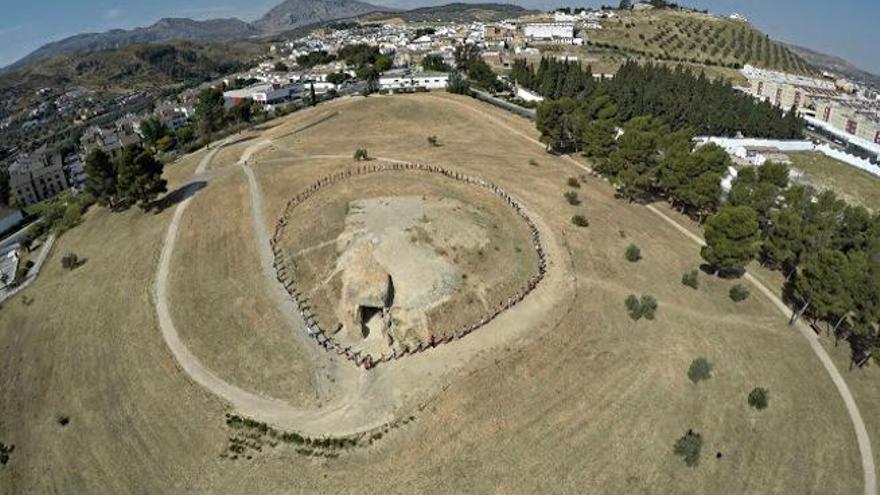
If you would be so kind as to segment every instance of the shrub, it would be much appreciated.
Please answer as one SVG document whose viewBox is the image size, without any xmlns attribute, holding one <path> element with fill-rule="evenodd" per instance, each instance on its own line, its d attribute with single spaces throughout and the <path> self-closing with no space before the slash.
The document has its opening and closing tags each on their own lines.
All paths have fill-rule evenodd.
<svg viewBox="0 0 880 495">
<path fill-rule="evenodd" d="M 750 293 L 746 288 L 739 284 L 737 284 L 730 289 L 729 293 L 729 297 L 735 302 L 739 302 L 743 301 L 749 297 Z"/>
<path fill-rule="evenodd" d="M 567 202 L 571 205 L 576 206 L 581 204 L 581 200 L 579 198 L 577 193 L 573 191 L 567 191 L 564 195 Z"/>
<path fill-rule="evenodd" d="M 427 137 L 427 141 L 430 146 L 435 147 L 439 146 L 439 142 L 437 136 L 432 135 Z"/>
<path fill-rule="evenodd" d="M 628 261 L 633 262 L 639 262 L 642 258 L 640 248 L 634 244 L 630 244 L 626 249 L 625 253 L 625 257 Z"/>
<path fill-rule="evenodd" d="M 748 398 L 748 404 L 752 407 L 758 410 L 762 410 L 768 407 L 769 399 L 769 390 L 761 387 L 756 387 L 749 393 Z"/>
<path fill-rule="evenodd" d="M 365 148 L 358 148 L 355 152 L 353 158 L 357 161 L 364 161 L 369 159 L 367 149 Z"/>
<path fill-rule="evenodd" d="M 9 460 L 11 455 L 15 449 L 15 445 L 7 445 L 1 442 L 0 443 L 0 465 L 5 465 Z"/>
<path fill-rule="evenodd" d="M 529 159 L 529 165 L 535 167 L 539 166 L 539 163 L 534 159 Z"/>
<path fill-rule="evenodd" d="M 690 467 L 694 467 L 698 464 L 702 445 L 702 436 L 692 430 L 688 430 L 686 434 L 677 440 L 674 446 L 674 454 L 682 457 L 686 465 Z"/>
<path fill-rule="evenodd" d="M 683 285 L 690 287 L 696 290 L 699 287 L 698 272 L 697 270 L 693 270 L 693 271 L 683 274 L 681 281 Z"/>
<path fill-rule="evenodd" d="M 589 222 L 587 218 L 582 215 L 576 215 L 572 217 L 571 222 L 575 225 L 581 227 L 587 227 L 589 226 Z"/>
<path fill-rule="evenodd" d="M 687 374 L 688 378 L 695 384 L 701 381 L 710 379 L 711 377 L 712 364 L 706 359 L 702 357 L 699 357 L 692 362 L 688 369 Z"/>
<path fill-rule="evenodd" d="M 568 186 L 572 187 L 573 188 L 580 188 L 580 184 L 579 180 L 575 177 L 569 177 L 567 181 Z"/>
<path fill-rule="evenodd" d="M 61 264 L 64 269 L 71 270 L 75 269 L 79 264 L 79 260 L 78 256 L 74 253 L 68 253 L 63 256 L 61 260 Z"/>
<path fill-rule="evenodd" d="M 653 320 L 655 316 L 658 305 L 657 300 L 653 296 L 647 295 L 643 295 L 640 302 L 640 312 L 642 317 L 649 320 Z"/>
<path fill-rule="evenodd" d="M 625 306 L 630 316 L 633 320 L 637 320 L 641 318 L 640 302 L 637 296 L 632 294 L 626 298 L 625 302 Z"/>
</svg>

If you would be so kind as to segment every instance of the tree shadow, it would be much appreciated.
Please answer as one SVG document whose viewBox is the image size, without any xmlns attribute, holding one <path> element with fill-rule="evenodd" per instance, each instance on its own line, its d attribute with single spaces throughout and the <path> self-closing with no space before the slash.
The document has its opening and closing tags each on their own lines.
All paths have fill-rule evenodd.
<svg viewBox="0 0 880 495">
<path fill-rule="evenodd" d="M 207 181 L 199 180 L 187 184 L 167 194 L 162 198 L 154 202 L 151 207 L 155 214 L 161 213 L 166 209 L 192 197 L 207 186 Z"/>
</svg>

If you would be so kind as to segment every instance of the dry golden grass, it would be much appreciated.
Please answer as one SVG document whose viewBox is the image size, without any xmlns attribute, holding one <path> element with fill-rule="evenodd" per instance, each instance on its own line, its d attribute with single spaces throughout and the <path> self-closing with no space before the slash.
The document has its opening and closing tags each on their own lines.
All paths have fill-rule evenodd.
<svg viewBox="0 0 880 495">
<path fill-rule="evenodd" d="M 292 334 L 296 329 L 289 328 L 268 297 L 268 283 L 261 270 L 254 236 L 247 182 L 241 169 L 235 168 L 211 182 L 209 187 L 197 194 L 182 221 L 179 240 L 172 260 L 174 268 L 170 281 L 169 295 L 175 324 L 188 347 L 207 366 L 225 380 L 246 389 L 289 400 L 296 404 L 309 404 L 315 397 L 313 372 Z"/>
<path fill-rule="evenodd" d="M 365 145 L 372 155 L 425 161 L 481 175 L 517 195 L 568 250 L 550 269 L 570 272 L 575 289 L 539 330 L 541 339 L 476 359 L 471 370 L 429 402 L 409 427 L 391 433 L 375 446 L 318 463 L 282 447 L 266 449 L 252 461 L 227 462 L 219 458 L 227 433 L 222 423 L 225 407 L 181 374 L 162 340 L 155 321 L 151 289 L 159 248 L 171 214 L 90 212 L 84 224 L 64 236 L 40 279 L 26 292 L 36 300 L 29 308 L 13 299 L 0 313 L 0 441 L 17 444 L 10 464 L 0 470 L 0 492 L 157 493 L 177 492 L 616 493 L 856 493 L 862 490 L 862 476 L 853 430 L 838 394 L 803 338 L 792 331 L 769 303 L 756 295 L 737 306 L 726 295 L 731 282 L 702 277 L 699 292 L 680 285 L 681 274 L 701 263 L 697 247 L 644 208 L 618 201 L 605 183 L 591 178 L 579 190 L 584 205 L 572 208 L 562 199 L 566 178 L 577 172 L 568 162 L 542 153 L 532 125 L 467 99 L 442 94 L 343 100 L 290 116 L 283 127 L 292 131 L 330 110 L 341 110 L 337 118 L 281 140 L 296 154 L 348 154 Z M 187 215 L 198 235 L 179 244 L 183 257 L 206 253 L 226 235 L 232 246 L 244 241 L 232 235 L 247 215 L 236 172 L 200 191 Z M 244 258 L 226 253 L 199 276 L 244 287 L 256 283 L 253 270 L 219 265 L 245 263 Z M 875 381 L 864 374 L 848 378 L 873 435 L 880 427 Z M 268 149 L 253 159 L 267 199 L 267 223 L 281 206 L 270 198 L 287 198 L 288 182 L 267 180 L 266 169 L 279 165 L 261 161 L 282 154 Z M 690 427 L 704 434 L 702 463 L 692 470 L 671 454 L 673 444 Z M 656 295 L 660 303 L 657 320 L 633 322 L 625 313 L 622 300 L 631 293 Z M 713 378 L 694 387 L 684 375 L 689 362 L 703 355 L 715 364 Z M 771 390 L 770 408 L 758 414 L 747 407 L 746 396 L 758 384 Z M 74 272 L 61 271 L 57 254 L 72 250 L 90 261 Z M 645 260 L 631 265 L 622 255 L 629 242 L 641 246 Z M 575 228 L 568 220 L 577 211 L 590 219 L 590 228 Z M 253 345 L 253 361 L 266 360 L 265 346 Z M 71 416 L 71 424 L 62 430 L 54 420 L 59 413 Z M 429 148 L 425 136 L 437 134 L 444 147 Z M 266 365 L 266 376 L 249 378 L 267 384 L 274 368 Z M 306 170 L 305 164 L 290 164 L 290 175 Z M 238 332 L 231 315 L 226 333 Z M 175 175 L 193 164 L 169 168 Z M 192 310 L 181 306 L 174 317 Z"/>
</svg>

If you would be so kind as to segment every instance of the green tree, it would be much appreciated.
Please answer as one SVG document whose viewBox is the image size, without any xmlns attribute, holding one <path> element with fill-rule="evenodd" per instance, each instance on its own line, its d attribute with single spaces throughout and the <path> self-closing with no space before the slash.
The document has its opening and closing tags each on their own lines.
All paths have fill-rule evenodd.
<svg viewBox="0 0 880 495">
<path fill-rule="evenodd" d="M 103 206 L 115 207 L 117 200 L 117 168 L 111 159 L 109 155 L 100 149 L 96 149 L 87 155 L 84 167 L 87 176 L 86 187 L 86 191 L 94 197 L 97 202 Z"/>
<path fill-rule="evenodd" d="M 141 122 L 140 129 L 146 143 L 151 146 L 155 146 L 157 142 L 168 134 L 168 130 L 157 117 L 150 117 Z"/>
<path fill-rule="evenodd" d="M 625 250 L 625 257 L 627 261 L 635 263 L 641 260 L 642 258 L 641 252 L 639 247 L 631 243 Z"/>
<path fill-rule="evenodd" d="M 212 88 L 201 90 L 195 109 L 195 115 L 198 126 L 199 134 L 204 140 L 210 140 L 212 135 L 218 131 L 223 127 L 225 118 L 225 113 L 223 93 L 220 89 Z"/>
<path fill-rule="evenodd" d="M 753 258 L 758 249 L 759 231 L 757 213 L 749 207 L 737 206 L 728 206 L 722 208 L 707 221 L 705 231 L 706 246 L 702 248 L 701 253 L 703 257 L 716 272 L 730 273 L 741 272 L 746 264 Z"/>
<path fill-rule="evenodd" d="M 696 290 L 699 288 L 698 270 L 693 270 L 682 275 L 682 279 L 681 281 L 683 285 L 690 287 Z"/>
<path fill-rule="evenodd" d="M 686 434 L 678 439 L 675 444 L 673 450 L 674 454 L 680 456 L 688 467 L 694 467 L 699 464 L 700 455 L 703 441 L 702 436 L 698 433 L 689 430 Z"/>
<path fill-rule="evenodd" d="M 853 305 L 850 285 L 854 282 L 855 274 L 851 273 L 850 262 L 846 255 L 838 251 L 830 249 L 823 249 L 815 253 L 810 253 L 806 258 L 794 281 L 794 288 L 802 304 L 801 309 L 792 315 L 791 324 L 811 306 L 812 314 L 819 318 L 841 317 L 851 310 Z"/>
<path fill-rule="evenodd" d="M 750 294 L 748 290 L 743 285 L 737 284 L 732 287 L 729 291 L 729 296 L 731 300 L 735 302 L 739 302 L 743 301 L 748 298 Z"/>
<path fill-rule="evenodd" d="M 756 387 L 748 394 L 748 402 L 749 406 L 758 410 L 762 410 L 768 407 L 769 401 L 769 390 L 761 387 Z"/>
<path fill-rule="evenodd" d="M 583 150 L 585 155 L 597 159 L 606 159 L 614 151 L 617 142 L 615 138 L 616 132 L 616 127 L 614 122 L 608 118 L 591 122 L 585 129 L 583 139 L 584 145 Z"/>
<path fill-rule="evenodd" d="M 470 93 L 470 86 L 467 80 L 463 77 L 457 72 L 452 72 L 449 76 L 449 80 L 447 84 L 447 91 L 454 94 L 461 94 L 465 95 Z"/>
<path fill-rule="evenodd" d="M 695 384 L 708 379 L 711 378 L 712 365 L 705 357 L 700 357 L 691 362 L 687 372 L 688 378 Z"/>
<path fill-rule="evenodd" d="M 253 101 L 249 99 L 244 99 L 237 102 L 230 108 L 228 112 L 231 119 L 238 123 L 251 123 L 253 116 Z"/>
<path fill-rule="evenodd" d="M 436 54 L 429 54 L 424 57 L 421 62 L 423 70 L 431 72 L 448 72 L 452 69 L 445 62 L 441 56 Z"/>
<path fill-rule="evenodd" d="M 166 192 L 166 181 L 162 177 L 164 165 L 138 145 L 131 145 L 124 148 L 117 165 L 118 181 L 117 189 L 121 198 L 130 204 L 136 204 L 146 211 L 159 194 Z"/>
<path fill-rule="evenodd" d="M 480 55 L 480 50 L 477 45 L 469 43 L 464 43 L 456 47 L 453 54 L 456 68 L 461 71 L 468 72 L 473 64 L 481 60 Z"/>
</svg>

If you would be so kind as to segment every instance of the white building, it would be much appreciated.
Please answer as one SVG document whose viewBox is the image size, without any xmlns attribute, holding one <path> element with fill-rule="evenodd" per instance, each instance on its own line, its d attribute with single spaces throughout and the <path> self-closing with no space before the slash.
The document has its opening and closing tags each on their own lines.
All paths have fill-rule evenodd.
<svg viewBox="0 0 880 495">
<path fill-rule="evenodd" d="M 527 89 L 517 85 L 516 90 L 516 97 L 521 99 L 527 102 L 540 102 L 545 99 L 540 95 Z"/>
<path fill-rule="evenodd" d="M 524 30 L 524 34 L 526 38 L 533 40 L 571 39 L 574 38 L 574 24 L 570 22 L 549 22 L 547 23 L 530 23 L 525 25 Z"/>
<path fill-rule="evenodd" d="M 271 104 L 280 103 L 290 98 L 290 88 L 269 84 L 256 84 L 245 88 L 235 90 L 227 91 L 223 93 L 226 108 L 231 108 L 243 100 L 248 99 L 260 104 Z"/>
<path fill-rule="evenodd" d="M 448 86 L 449 75 L 446 73 L 425 73 L 403 74 L 393 74 L 387 73 L 379 79 L 380 90 L 394 91 L 405 90 L 417 90 L 422 89 L 427 90 L 440 89 L 444 89 Z"/>
</svg>

